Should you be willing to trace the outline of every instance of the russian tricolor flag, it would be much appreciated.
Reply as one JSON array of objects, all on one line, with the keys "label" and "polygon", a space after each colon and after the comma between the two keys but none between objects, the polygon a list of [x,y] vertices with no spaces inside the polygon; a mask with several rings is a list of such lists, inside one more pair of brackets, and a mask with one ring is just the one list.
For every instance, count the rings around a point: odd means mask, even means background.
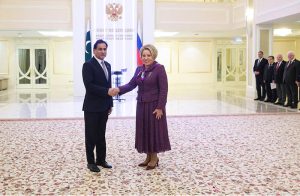
[{"label": "russian tricolor flag", "polygon": [[138,26],[137,31],[138,29],[137,34],[137,66],[142,66],[143,62],[142,64],[142,60],[140,54],[140,50],[142,46],[142,41],[140,36],[141,35],[140,26],[139,22],[138,21]]}]

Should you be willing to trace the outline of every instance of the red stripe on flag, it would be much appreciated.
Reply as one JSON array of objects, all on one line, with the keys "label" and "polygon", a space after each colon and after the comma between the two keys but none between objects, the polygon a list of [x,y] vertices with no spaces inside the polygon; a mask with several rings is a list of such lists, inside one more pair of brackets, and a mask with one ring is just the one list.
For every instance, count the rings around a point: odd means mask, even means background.
[{"label": "red stripe on flag", "polygon": [[140,52],[138,48],[137,51],[137,64],[138,66],[142,66],[143,65],[142,60],[140,56]]}]

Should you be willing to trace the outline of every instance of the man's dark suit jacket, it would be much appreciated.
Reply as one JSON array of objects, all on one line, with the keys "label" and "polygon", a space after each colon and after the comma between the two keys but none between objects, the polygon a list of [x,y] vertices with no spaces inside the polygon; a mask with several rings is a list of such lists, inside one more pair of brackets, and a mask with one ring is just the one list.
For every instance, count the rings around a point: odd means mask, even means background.
[{"label": "man's dark suit jacket", "polygon": [[84,97],[83,109],[81,110],[88,112],[103,112],[113,107],[113,102],[112,97],[108,95],[108,89],[111,88],[111,67],[109,63],[105,62],[106,67],[108,71],[108,75],[109,77],[108,82],[105,76],[105,74],[101,66],[95,58],[95,56],[88,61],[84,63],[82,70],[82,74],[83,80],[86,90],[85,99]]},{"label": "man's dark suit jacket", "polygon": [[268,60],[264,58],[262,58],[260,63],[258,63],[258,60],[260,59],[256,59],[254,64],[253,71],[253,72],[256,71],[261,72],[257,75],[254,75],[258,78],[262,80],[263,80],[264,70],[265,70],[265,66],[268,65]]},{"label": "man's dark suit jacket", "polygon": [[265,67],[263,78],[263,80],[267,83],[272,83],[272,81],[274,78],[274,66],[275,64],[274,63],[270,65],[268,63]]},{"label": "man's dark suit jacket", "polygon": [[274,64],[274,79],[275,83],[280,84],[284,83],[283,82],[283,75],[286,64],[286,61],[282,61],[278,69],[276,69],[277,65],[277,63]]},{"label": "man's dark suit jacket", "polygon": [[295,61],[296,71],[296,76],[297,74],[296,79],[299,83],[300,81],[300,61],[296,59],[295,58],[296,63]]},{"label": "man's dark suit jacket", "polygon": [[295,84],[295,80],[296,82],[297,78],[299,75],[298,75],[300,71],[300,61],[298,61],[299,60],[295,59],[294,60],[288,67],[288,61],[286,64],[283,77],[284,79],[284,83],[289,84]]}]

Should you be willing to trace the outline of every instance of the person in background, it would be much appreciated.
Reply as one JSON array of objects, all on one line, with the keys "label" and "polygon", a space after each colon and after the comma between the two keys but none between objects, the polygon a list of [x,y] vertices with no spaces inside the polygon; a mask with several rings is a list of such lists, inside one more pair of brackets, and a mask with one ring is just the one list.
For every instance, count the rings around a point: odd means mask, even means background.
[{"label": "person in background", "polygon": [[258,53],[258,57],[255,61],[253,69],[254,75],[255,73],[256,82],[257,98],[253,99],[255,100],[259,100],[264,101],[266,95],[266,91],[265,86],[263,82],[264,71],[265,67],[268,63],[267,59],[263,58],[263,51],[259,51]]},{"label": "person in background", "polygon": [[[297,80],[296,80],[296,83],[298,87],[298,93],[300,93],[300,67],[298,67],[298,71],[297,71]],[[298,96],[298,102],[300,101]],[[299,110],[300,110],[300,107],[299,107]],[[299,94],[298,95],[299,95]]]},{"label": "person in background", "polygon": [[286,100],[286,92],[285,87],[283,83],[283,75],[286,64],[286,61],[283,60],[283,58],[282,54],[277,54],[276,58],[277,62],[275,63],[274,72],[274,82],[276,83],[276,87],[277,97],[278,97],[277,102],[273,102],[277,105],[284,105],[284,104]]},{"label": "person in background", "polygon": [[263,82],[264,82],[267,95],[267,100],[266,98],[265,102],[274,102],[274,98],[272,93],[271,84],[273,82],[274,74],[274,56],[269,56],[268,59],[268,63],[265,67],[263,78]]},{"label": "person in background", "polygon": [[297,76],[299,76],[300,68],[300,62],[296,59],[295,58],[295,54],[292,50],[287,53],[288,57],[288,61],[285,68],[283,76],[283,81],[285,85],[288,99],[288,101],[286,105],[283,105],[286,107],[297,108],[298,100],[298,95]]}]

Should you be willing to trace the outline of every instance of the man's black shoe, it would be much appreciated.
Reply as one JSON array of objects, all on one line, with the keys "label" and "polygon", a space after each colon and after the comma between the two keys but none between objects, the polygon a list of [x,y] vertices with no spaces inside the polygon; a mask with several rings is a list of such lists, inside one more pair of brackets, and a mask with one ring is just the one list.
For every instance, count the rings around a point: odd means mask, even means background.
[{"label": "man's black shoe", "polygon": [[260,100],[262,98],[256,98],[253,100]]},{"label": "man's black shoe", "polygon": [[90,171],[95,172],[100,172],[100,170],[97,166],[96,164],[87,164],[87,167]]},{"label": "man's black shoe", "polygon": [[111,168],[113,167],[105,161],[103,162],[96,162],[96,165],[101,166],[104,168],[112,169]]}]

